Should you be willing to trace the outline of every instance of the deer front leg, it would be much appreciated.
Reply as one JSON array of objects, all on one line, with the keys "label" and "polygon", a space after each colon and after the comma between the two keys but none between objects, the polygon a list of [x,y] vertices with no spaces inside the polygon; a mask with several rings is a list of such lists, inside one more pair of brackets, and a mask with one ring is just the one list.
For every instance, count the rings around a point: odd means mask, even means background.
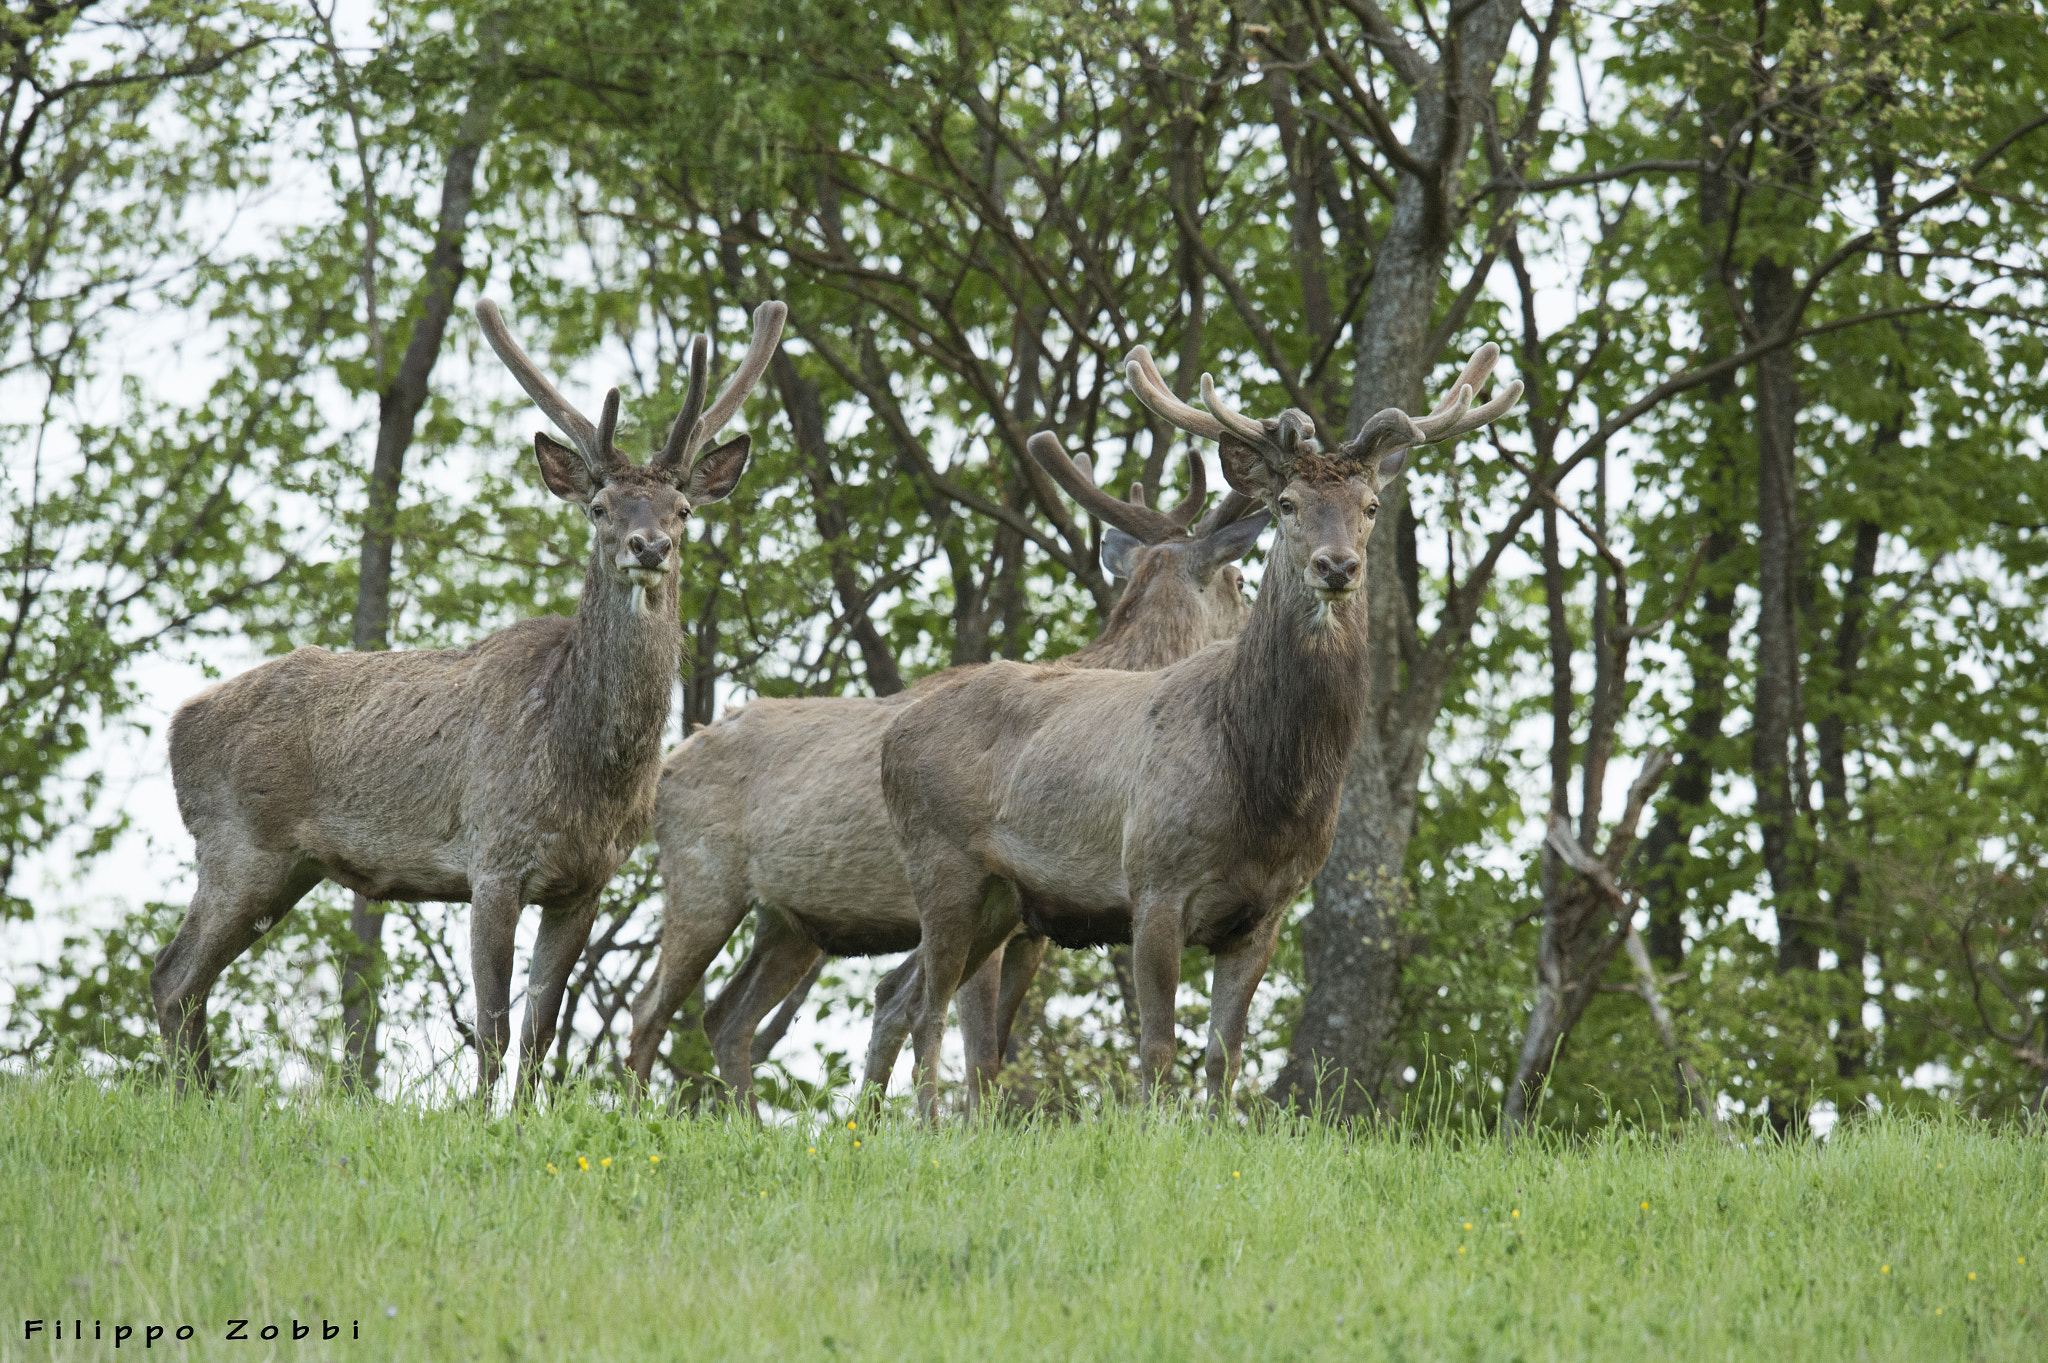
[{"label": "deer front leg", "polygon": [[1235,1085],[1242,1068],[1242,1050],[1252,998],[1274,951],[1282,915],[1278,911],[1241,938],[1216,952],[1213,972],[1210,1038],[1204,1064],[1211,1115],[1222,1115],[1231,1111]]},{"label": "deer front leg", "polygon": [[488,1111],[511,1037],[510,996],[515,936],[521,897],[516,883],[501,880],[482,882],[473,888],[471,921],[472,972],[477,998],[476,1038],[479,1070],[478,1102]]},{"label": "deer front leg", "polygon": [[556,1035],[569,976],[587,946],[599,908],[600,891],[595,891],[563,908],[543,911],[529,970],[526,1010],[522,1028],[517,1100],[521,1105],[530,1102],[539,1082],[544,1058]]},{"label": "deer front leg", "polygon": [[1143,1097],[1149,1101],[1157,1097],[1171,1077],[1175,1058],[1175,998],[1179,982],[1183,937],[1181,921],[1174,902],[1153,898],[1141,900],[1134,918],[1132,962],[1139,1016],[1139,1055]]},{"label": "deer front leg", "polygon": [[822,955],[818,947],[781,914],[765,908],[756,912],[756,937],[749,954],[727,986],[705,1009],[704,1021],[720,1075],[736,1105],[758,1120],[758,1107],[752,1091],[754,1035],[761,1020],[800,982]]}]

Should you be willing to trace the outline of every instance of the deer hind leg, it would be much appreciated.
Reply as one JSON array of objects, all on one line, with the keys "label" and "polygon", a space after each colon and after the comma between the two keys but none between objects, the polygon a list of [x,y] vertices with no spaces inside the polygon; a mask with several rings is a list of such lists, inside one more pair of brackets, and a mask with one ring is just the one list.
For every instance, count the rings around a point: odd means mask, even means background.
[{"label": "deer hind leg", "polygon": [[[919,989],[915,998],[911,1032],[921,1114],[929,1125],[938,1122],[940,1058],[948,1009],[962,982],[1011,936],[1017,924],[1015,892],[1007,881],[975,872],[955,875],[950,885],[932,882],[918,888],[922,934],[918,952]],[[971,1112],[978,1096],[970,1083],[969,1102]],[[992,1039],[994,1031],[992,1020],[986,1034]]]},{"label": "deer hind leg", "polygon": [[1049,939],[1041,935],[1026,931],[1012,937],[1002,952],[1001,984],[998,1014],[997,1053],[1003,1063],[1015,1060],[1012,1051],[1012,1031],[1019,1012],[1046,954]]},{"label": "deer hind leg", "polygon": [[956,997],[957,1014],[965,1053],[967,1090],[970,1110],[974,1109],[993,1084],[1001,1063],[1002,1021],[1000,1006],[1004,966],[1003,952],[999,950],[991,953],[962,985]]},{"label": "deer hind leg", "polygon": [[726,874],[715,859],[664,855],[661,863],[664,903],[661,944],[654,977],[632,1004],[633,1025],[628,1057],[635,1099],[647,1091],[653,1067],[675,1013],[702,984],[704,974],[747,914],[748,898],[743,877]]},{"label": "deer hind leg", "polygon": [[178,1092],[196,1084],[211,1085],[210,1040],[207,1028],[207,997],[222,971],[287,914],[325,874],[319,863],[288,853],[274,853],[243,844],[229,847],[201,844],[195,894],[176,936],[158,953],[150,978],[151,991]]},{"label": "deer hind leg", "polygon": [[911,1027],[922,988],[922,978],[918,968],[921,951],[913,951],[878,983],[874,1000],[874,1021],[864,1064],[862,1096],[864,1102],[877,1103],[885,1095],[897,1060]]},{"label": "deer hind leg", "polygon": [[823,955],[817,946],[781,913],[765,908],[757,910],[755,939],[747,957],[725,989],[706,1009],[705,1020],[720,1077],[741,1109],[758,1119],[758,1110],[752,1090],[754,1034],[761,1020],[798,985]]},{"label": "deer hind leg", "polygon": [[1246,935],[1216,952],[1212,980],[1210,1037],[1204,1063],[1211,1115],[1223,1115],[1231,1111],[1236,1083],[1242,1068],[1242,1053],[1252,999],[1274,952],[1282,914],[1276,912]]},{"label": "deer hind leg", "polygon": [[750,1057],[755,1066],[765,1063],[770,1057],[774,1048],[786,1035],[810,993],[820,980],[828,958],[821,953],[811,968],[783,1000],[767,1027],[756,1030]]},{"label": "deer hind leg", "polygon": [[564,908],[543,911],[530,964],[521,1042],[518,1084],[520,1102],[530,1101],[539,1083],[546,1053],[557,1033],[568,980],[588,944],[599,909],[600,892],[596,891]]},{"label": "deer hind leg", "polygon": [[472,972],[477,1004],[476,1032],[479,1072],[478,1102],[488,1111],[511,1037],[510,1009],[515,937],[522,897],[516,881],[487,879],[472,886],[471,940]]}]

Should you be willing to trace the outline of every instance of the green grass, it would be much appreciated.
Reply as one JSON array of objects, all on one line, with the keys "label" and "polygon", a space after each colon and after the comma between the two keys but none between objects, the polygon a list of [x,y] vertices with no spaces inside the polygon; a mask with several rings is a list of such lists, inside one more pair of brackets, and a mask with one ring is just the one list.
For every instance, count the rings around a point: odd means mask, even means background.
[{"label": "green grass", "polygon": [[[1115,1113],[1059,1128],[924,1132],[897,1118],[875,1128],[752,1131],[720,1121],[632,1120],[579,1102],[523,1120],[252,1096],[186,1102],[62,1079],[0,1080],[0,1286],[8,1317],[0,1357],[132,1357],[148,1324],[195,1326],[190,1345],[159,1341],[147,1357],[598,1359],[1056,1358],[1757,1359],[2048,1358],[2048,1140],[1948,1124],[1871,1123],[1820,1146],[1746,1150],[1621,1135],[1569,1151],[1436,1140],[1349,1139],[1333,1130],[1253,1133],[1174,1116]],[[100,1320],[102,1340],[24,1343],[24,1320]],[[222,1342],[230,1318],[283,1327],[273,1345]],[[319,1344],[320,1319],[360,1322],[360,1340]],[[308,1341],[289,1343],[292,1319],[316,1323]],[[137,1327],[118,1355],[110,1342],[115,1324]]]}]

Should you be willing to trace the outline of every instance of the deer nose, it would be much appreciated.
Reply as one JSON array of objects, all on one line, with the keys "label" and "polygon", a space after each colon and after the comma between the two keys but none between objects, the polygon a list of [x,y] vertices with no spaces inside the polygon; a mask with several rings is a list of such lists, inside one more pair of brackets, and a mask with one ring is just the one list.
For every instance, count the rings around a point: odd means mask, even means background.
[{"label": "deer nose", "polygon": [[637,533],[628,536],[627,547],[638,559],[642,567],[653,568],[661,566],[666,560],[673,544],[669,536],[658,534],[652,537]]},{"label": "deer nose", "polygon": [[1311,568],[1323,587],[1334,590],[1345,590],[1354,586],[1360,571],[1360,558],[1354,552],[1323,550],[1312,556]]}]

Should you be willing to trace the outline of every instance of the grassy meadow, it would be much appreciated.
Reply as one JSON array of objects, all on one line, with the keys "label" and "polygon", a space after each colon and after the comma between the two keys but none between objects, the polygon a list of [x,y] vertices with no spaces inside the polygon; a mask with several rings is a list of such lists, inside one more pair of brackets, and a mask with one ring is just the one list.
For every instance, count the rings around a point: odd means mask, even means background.
[{"label": "grassy meadow", "polygon": [[638,1120],[580,1101],[516,1119],[251,1094],[192,1101],[62,1078],[0,1079],[1,1358],[129,1357],[161,1325],[147,1357],[530,1359],[1503,1359],[2032,1359],[2048,1358],[2048,1140],[1945,1123],[1868,1122],[1825,1143],[1749,1149],[1623,1134],[1577,1146],[1347,1136],[1335,1130],[1248,1131],[1178,1115],[1114,1112],[1068,1125],[923,1131],[904,1118],[756,1131],[720,1120]]}]

